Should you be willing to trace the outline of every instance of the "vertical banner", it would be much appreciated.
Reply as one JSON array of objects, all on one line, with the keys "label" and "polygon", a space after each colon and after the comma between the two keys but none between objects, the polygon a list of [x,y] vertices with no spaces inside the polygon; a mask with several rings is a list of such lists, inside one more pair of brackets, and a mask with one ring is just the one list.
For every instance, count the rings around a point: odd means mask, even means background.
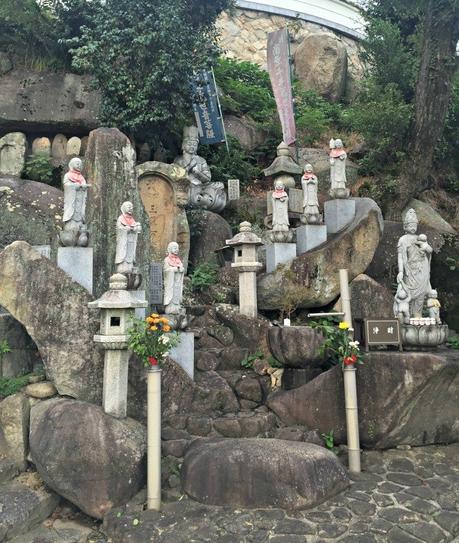
[{"label": "vertical banner", "polygon": [[268,34],[267,57],[267,65],[279,115],[283,133],[283,140],[288,146],[296,141],[296,133],[294,116],[290,66],[289,44],[288,29],[282,29]]},{"label": "vertical banner", "polygon": [[192,81],[193,95],[193,108],[198,128],[200,141],[201,144],[211,144],[225,142],[226,136],[222,117],[214,78],[212,72],[207,70],[202,70],[195,73]]}]

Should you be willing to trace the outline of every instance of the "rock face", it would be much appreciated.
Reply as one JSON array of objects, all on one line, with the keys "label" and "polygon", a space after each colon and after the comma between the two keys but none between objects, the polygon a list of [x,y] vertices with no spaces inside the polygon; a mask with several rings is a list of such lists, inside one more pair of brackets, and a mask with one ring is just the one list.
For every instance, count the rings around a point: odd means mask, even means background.
[{"label": "rock face", "polygon": [[277,309],[283,305],[282,301],[285,295],[285,288],[292,284],[292,271],[294,279],[293,285],[307,286],[307,291],[297,307],[305,308],[320,307],[332,302],[339,294],[339,278],[338,269],[343,268],[349,269],[350,281],[366,270],[372,259],[380,240],[383,230],[383,223],[380,209],[373,200],[365,198],[356,198],[356,215],[354,221],[347,227],[335,236],[331,237],[322,247],[299,256],[291,262],[269,274],[264,274],[258,277],[258,305],[260,309],[266,310]]},{"label": "rock face", "polygon": [[[394,318],[393,307],[394,296],[391,291],[368,276],[364,274],[360,274],[350,283],[351,309],[353,319],[365,319]],[[342,311],[340,298],[334,308],[337,311]]]},{"label": "rock face", "polygon": [[213,440],[198,440],[191,445],[186,455],[182,469],[182,482],[184,490],[193,498],[205,504],[249,508],[273,506],[291,510],[304,509],[320,503],[345,488],[348,484],[347,474],[335,456],[327,450],[312,444],[272,439],[215,439]]},{"label": "rock face", "polygon": [[136,183],[135,172],[135,151],[127,137],[116,128],[100,128],[90,133],[85,159],[84,170],[86,179],[91,186],[86,211],[86,222],[89,228],[90,242],[94,252],[94,297],[100,297],[108,288],[108,279],[115,269],[116,238],[115,234],[116,222],[120,212],[120,206],[125,201],[131,201],[134,206],[134,217],[142,226],[142,232],[138,237],[136,258],[138,270],[143,276],[143,288],[148,290],[149,262],[149,223],[141,202]]},{"label": "rock face", "polygon": [[248,150],[252,150],[259,145],[264,142],[266,136],[265,132],[258,127],[253,121],[248,118],[242,118],[231,115],[226,115],[224,118],[226,134],[232,136],[238,140],[242,147]]},{"label": "rock face", "polygon": [[294,56],[295,66],[295,71],[302,87],[306,90],[312,89],[317,91],[322,96],[332,101],[337,101],[343,96],[346,84],[347,68],[347,54],[345,45],[339,38],[328,33],[316,33],[306,37],[298,47]]},{"label": "rock face", "polygon": [[29,373],[33,370],[35,364],[40,361],[39,354],[35,345],[23,326],[9,314],[0,312],[0,338],[6,338],[10,352],[4,354],[0,363],[0,376],[5,377],[13,377]]},{"label": "rock face", "polygon": [[0,179],[0,250],[15,241],[20,240],[25,241],[32,245],[50,245],[53,251],[57,250],[58,239],[63,209],[63,192],[57,189],[42,183],[4,177]]},{"label": "rock face", "polygon": [[287,327],[273,327],[268,329],[268,342],[269,348],[273,356],[280,362],[289,367],[297,368],[318,367],[325,361],[326,357],[319,354],[319,349],[323,342],[323,337],[321,333],[311,327],[305,326],[289,326]]},{"label": "rock face", "polygon": [[6,135],[0,139],[0,175],[8,175],[20,177],[24,168],[25,162],[25,157],[27,142],[25,134],[18,132],[14,132]]},{"label": "rock face", "polygon": [[5,457],[12,461],[17,468],[22,471],[26,468],[27,464],[26,458],[28,454],[28,443],[29,421],[30,408],[28,398],[22,394],[18,393],[10,396],[0,402],[0,457]]},{"label": "rock face", "polygon": [[16,69],[1,77],[0,82],[0,120],[3,127],[8,128],[9,126],[26,131],[42,132],[51,131],[69,131],[75,133],[86,133],[97,126],[96,118],[100,107],[100,96],[98,92],[90,90],[90,77],[71,74],[34,72],[28,69]]},{"label": "rock face", "polygon": [[230,226],[224,218],[217,214],[209,211],[204,211],[198,215],[198,220],[197,231],[192,234],[191,242],[190,261],[195,265],[205,261],[214,256],[214,251],[221,248],[226,245],[226,240],[232,238],[232,231]]},{"label": "rock face", "polygon": [[[365,363],[357,368],[357,376],[360,434],[361,443],[364,447],[379,448],[389,448],[404,444],[418,446],[439,443],[455,442],[459,440],[459,356],[455,354],[440,355],[424,353],[371,352],[367,355]],[[287,425],[305,425],[322,433],[334,430],[335,444],[346,443],[346,429],[342,369],[336,366],[303,386],[294,390],[273,394],[267,404]]]},{"label": "rock face", "polygon": [[43,361],[48,379],[53,382],[60,394],[94,402],[100,401],[103,369],[103,356],[96,348],[92,338],[100,326],[97,312],[88,308],[88,303],[93,299],[84,288],[72,281],[70,277],[26,243],[19,240],[10,245],[0,253],[0,305],[4,306],[18,321],[22,323],[37,346]]},{"label": "rock face", "polygon": [[425,225],[443,234],[448,234],[457,235],[456,231],[448,222],[444,220],[440,214],[427,203],[416,199],[412,199],[407,206],[403,213],[404,215],[409,208],[415,209],[419,222],[419,229],[422,230]]},{"label": "rock face", "polygon": [[90,516],[101,519],[112,507],[123,504],[130,500],[142,486],[145,478],[146,440],[146,431],[143,425],[131,419],[117,419],[105,414],[101,407],[78,401],[66,399],[52,399],[35,405],[31,411],[30,446],[32,459],[39,473],[48,486],[79,507]]}]

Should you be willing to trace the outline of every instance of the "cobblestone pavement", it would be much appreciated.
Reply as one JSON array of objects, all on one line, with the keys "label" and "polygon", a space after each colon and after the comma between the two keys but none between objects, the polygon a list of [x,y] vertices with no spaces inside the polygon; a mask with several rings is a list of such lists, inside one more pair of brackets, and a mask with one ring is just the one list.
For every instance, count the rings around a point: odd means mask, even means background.
[{"label": "cobblestone pavement", "polygon": [[372,451],[364,453],[362,459],[363,472],[353,477],[349,489],[314,509],[294,512],[277,509],[239,510],[231,508],[205,506],[184,497],[177,501],[165,503],[161,512],[141,511],[138,505],[112,511],[105,520],[104,529],[111,543],[203,543],[327,543],[331,542],[350,543],[423,543],[459,542],[459,444],[444,446],[431,446],[406,450]]}]

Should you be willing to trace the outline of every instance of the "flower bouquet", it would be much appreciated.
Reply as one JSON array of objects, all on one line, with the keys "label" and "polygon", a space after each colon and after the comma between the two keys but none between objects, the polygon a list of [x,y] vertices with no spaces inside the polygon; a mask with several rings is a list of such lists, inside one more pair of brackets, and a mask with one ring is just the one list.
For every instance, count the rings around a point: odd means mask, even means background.
[{"label": "flower bouquet", "polygon": [[352,340],[349,334],[349,324],[345,322],[339,322],[338,326],[334,323],[327,320],[323,320],[311,324],[311,326],[318,329],[323,333],[325,340],[320,348],[321,354],[327,354],[332,365],[341,364],[343,369],[347,367],[352,367],[356,364],[362,364],[365,358],[359,348],[359,342]]},{"label": "flower bouquet", "polygon": [[134,318],[133,323],[128,332],[128,348],[140,358],[144,366],[149,368],[157,366],[162,366],[166,358],[170,353],[170,349],[178,344],[180,340],[179,335],[175,332],[171,332],[171,327],[168,319],[153,312],[150,316],[143,320]]}]

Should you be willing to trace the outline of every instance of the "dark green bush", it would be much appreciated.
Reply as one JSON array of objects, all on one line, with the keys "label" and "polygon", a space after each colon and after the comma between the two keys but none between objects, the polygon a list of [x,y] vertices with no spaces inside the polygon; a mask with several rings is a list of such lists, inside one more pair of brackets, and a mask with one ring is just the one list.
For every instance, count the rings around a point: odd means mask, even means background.
[{"label": "dark green bush", "polygon": [[23,174],[25,178],[36,181],[48,184],[54,184],[54,180],[53,167],[49,158],[45,156],[41,155],[32,155],[27,158],[25,163],[24,172]]}]

